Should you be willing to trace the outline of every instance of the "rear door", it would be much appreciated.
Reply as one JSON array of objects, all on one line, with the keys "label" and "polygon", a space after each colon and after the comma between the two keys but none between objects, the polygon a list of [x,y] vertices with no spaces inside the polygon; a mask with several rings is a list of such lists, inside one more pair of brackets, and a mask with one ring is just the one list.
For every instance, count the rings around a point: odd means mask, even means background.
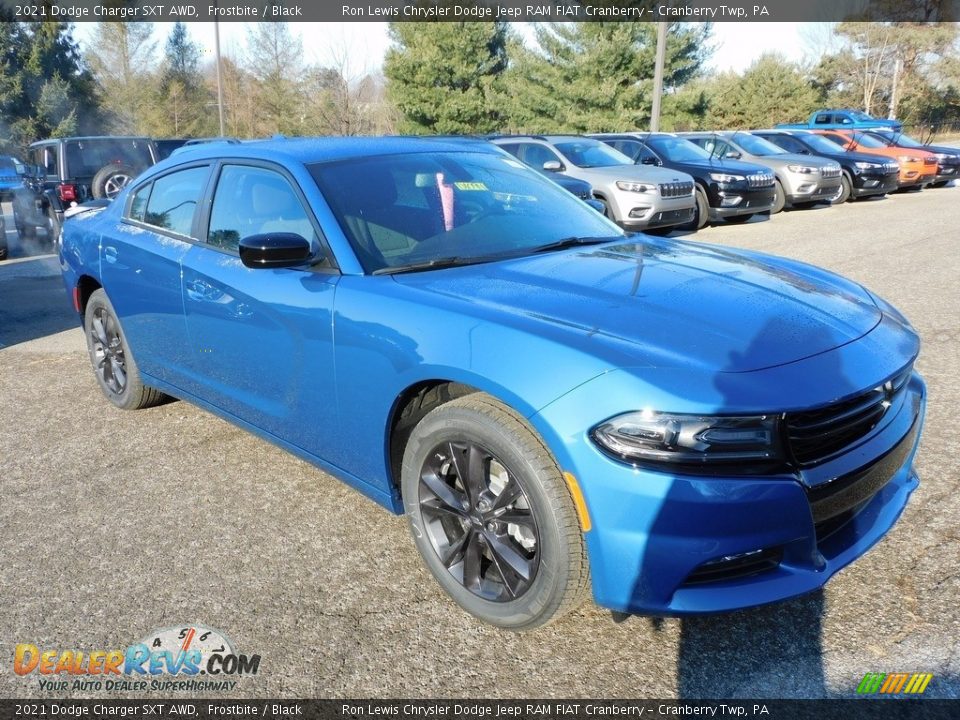
[{"label": "rear door", "polygon": [[[336,386],[333,359],[333,314],[335,291],[340,277],[316,221],[295,179],[281,167],[266,162],[224,161],[217,169],[211,204],[202,222],[201,240],[184,255],[182,286],[187,326],[193,351],[191,363],[195,395],[232,415],[336,465],[338,445]],[[326,259],[312,267],[289,269],[249,269],[239,261],[238,241],[251,235],[272,232],[294,232],[307,238]]]},{"label": "rear door", "polygon": [[101,243],[101,271],[104,287],[118,315],[140,371],[180,388],[189,390],[190,348],[187,339],[180,279],[180,262],[196,238],[197,209],[211,173],[208,162],[178,168],[135,187],[130,194],[115,232],[103,236]]}]

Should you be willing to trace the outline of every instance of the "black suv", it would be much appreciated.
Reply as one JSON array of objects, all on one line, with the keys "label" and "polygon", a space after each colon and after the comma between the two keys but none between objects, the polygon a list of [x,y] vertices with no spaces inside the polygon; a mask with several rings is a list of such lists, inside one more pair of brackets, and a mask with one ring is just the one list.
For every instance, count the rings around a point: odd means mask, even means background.
[{"label": "black suv", "polygon": [[744,222],[755,214],[768,212],[773,208],[775,197],[775,177],[773,171],[766,166],[713,156],[704,149],[684,138],[670,133],[628,133],[612,134],[604,133],[589,136],[602,141],[630,157],[638,164],[654,165],[688,173],[696,182],[696,215],[686,229],[701,229],[709,221],[724,219],[730,223]]},{"label": "black suv", "polygon": [[843,171],[841,195],[833,202],[840,203],[857,198],[884,194],[899,189],[899,166],[896,161],[876,155],[845,150],[840,146],[821,135],[805,130],[789,130],[773,129],[752,131],[753,134],[769,141],[790,153],[828,158],[839,163]]},{"label": "black suv", "polygon": [[13,210],[17,232],[25,239],[34,237],[39,229],[44,232],[51,241],[56,239],[63,221],[64,210],[72,205],[93,199],[112,198],[138,174],[158,161],[157,151],[152,139],[144,137],[118,137],[100,136],[52,139],[33,143],[29,146],[27,171],[22,188],[14,194]]}]

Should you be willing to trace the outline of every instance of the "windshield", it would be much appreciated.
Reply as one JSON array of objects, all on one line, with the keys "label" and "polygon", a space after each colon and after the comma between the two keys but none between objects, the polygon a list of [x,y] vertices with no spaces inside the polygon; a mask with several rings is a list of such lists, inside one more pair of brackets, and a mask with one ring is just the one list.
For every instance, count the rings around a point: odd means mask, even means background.
[{"label": "windshield", "polygon": [[670,162],[700,162],[712,160],[710,154],[702,148],[686,139],[673,137],[650,137],[645,143]]},{"label": "windshield", "polygon": [[807,134],[798,138],[808,146],[813,151],[833,154],[844,148],[829,138],[821,135],[813,134]]},{"label": "windshield", "polygon": [[862,132],[861,133],[857,133],[853,136],[856,143],[863,147],[874,149],[881,149],[888,146],[886,142]]},{"label": "windshield", "polygon": [[25,167],[17,160],[11,157],[0,157],[0,175],[6,176],[15,175],[23,175],[25,171]]},{"label": "windshield", "polygon": [[753,155],[760,156],[769,156],[782,154],[786,154],[786,151],[774,144],[760,137],[744,132],[738,132],[733,135],[732,140],[738,144],[743,150]]},{"label": "windshield", "polygon": [[459,264],[489,261],[528,254],[543,246],[573,237],[623,239],[623,232],[591,207],[510,156],[465,151],[414,153],[356,159],[309,165],[309,170],[367,272],[456,259]]},{"label": "windshield", "polygon": [[622,153],[599,141],[582,139],[557,143],[554,146],[573,164],[582,168],[595,168],[625,165],[633,165],[634,161]]},{"label": "windshield", "polygon": [[903,147],[920,148],[928,147],[920,142],[904,134],[890,131],[879,131],[874,133],[886,139],[892,143]]}]

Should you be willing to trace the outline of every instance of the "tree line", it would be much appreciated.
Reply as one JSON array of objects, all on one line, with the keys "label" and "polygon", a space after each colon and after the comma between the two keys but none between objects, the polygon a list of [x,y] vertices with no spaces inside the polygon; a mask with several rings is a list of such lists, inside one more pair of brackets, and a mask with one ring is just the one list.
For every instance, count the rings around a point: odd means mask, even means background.
[{"label": "tree line", "polygon": [[[650,122],[657,27],[652,23],[538,23],[529,38],[505,21],[457,23],[391,23],[389,29],[392,42],[380,71],[351,74],[348,47],[340,46],[325,66],[305,62],[302,42],[284,22],[251,25],[243,53],[224,56],[221,65],[225,135],[244,138],[274,135],[340,135],[401,133],[480,134],[495,132],[574,132],[646,129]],[[828,106],[859,108],[878,116],[894,116],[915,127],[960,122],[960,59],[957,24],[850,22],[829,26],[811,63],[774,54],[762,56],[743,72],[707,72],[711,51],[711,25],[673,22],[668,27],[661,126],[665,130],[761,127],[805,118],[811,111]],[[89,42],[79,46],[70,23],[0,21],[0,151],[15,152],[36,139],[81,134],[133,134],[160,137],[205,137],[219,134],[216,72],[185,24],[177,23],[167,38],[159,39],[152,23],[99,23]]]}]

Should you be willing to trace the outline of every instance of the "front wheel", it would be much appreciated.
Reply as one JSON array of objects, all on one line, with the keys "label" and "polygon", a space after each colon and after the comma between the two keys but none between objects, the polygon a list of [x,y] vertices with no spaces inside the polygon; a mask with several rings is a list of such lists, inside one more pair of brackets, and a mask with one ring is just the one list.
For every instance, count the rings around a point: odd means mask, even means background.
[{"label": "front wheel", "polygon": [[539,438],[516,413],[487,395],[479,393],[452,400],[428,413],[413,430],[404,453],[401,480],[405,508],[416,547],[439,584],[463,608],[483,621],[511,630],[530,629],[551,621],[580,605],[589,583],[589,573],[577,513],[561,471]]},{"label": "front wheel", "polygon": [[102,289],[97,289],[89,298],[84,315],[84,327],[89,355],[99,384],[106,397],[116,406],[122,409],[138,409],[160,404],[166,396],[154,389],[144,385],[116,314],[106,294]]},{"label": "front wheel", "polygon": [[841,178],[841,191],[837,198],[833,200],[833,204],[838,205],[842,204],[852,199],[852,184],[850,178],[844,173]]},{"label": "front wheel", "polygon": [[774,203],[770,211],[771,215],[780,213],[785,208],[785,194],[780,180],[775,180],[775,192]]},{"label": "front wheel", "polygon": [[688,230],[697,231],[705,227],[709,219],[709,206],[705,191],[698,186],[695,192],[695,213],[693,219],[685,225],[681,226],[681,229]]}]

